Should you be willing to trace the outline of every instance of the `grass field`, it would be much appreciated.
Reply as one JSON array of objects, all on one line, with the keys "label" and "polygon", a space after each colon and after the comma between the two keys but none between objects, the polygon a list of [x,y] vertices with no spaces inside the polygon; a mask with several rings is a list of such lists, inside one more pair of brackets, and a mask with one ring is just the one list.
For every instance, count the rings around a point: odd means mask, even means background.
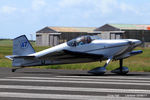
[{"label": "grass field", "polygon": [[[142,54],[135,56],[129,58],[124,60],[124,66],[125,66],[129,67],[130,71],[139,71],[150,72],[150,48],[135,48],[138,50],[143,50],[143,54]],[[45,68],[49,69],[47,68],[56,69],[72,69],[85,70],[89,70],[96,67],[103,66],[105,62],[103,61],[102,63],[98,62],[89,63],[75,64],[56,65],[44,66],[40,67],[39,65],[40,68]],[[0,67],[11,67],[11,61],[5,58],[6,55],[12,55],[12,41],[10,40],[0,40]],[[108,66],[107,69],[110,70],[117,68],[119,66],[118,61],[113,61],[115,62],[111,62]],[[32,42],[32,44],[36,51],[39,51],[47,48],[49,47],[36,47],[34,42]]]}]

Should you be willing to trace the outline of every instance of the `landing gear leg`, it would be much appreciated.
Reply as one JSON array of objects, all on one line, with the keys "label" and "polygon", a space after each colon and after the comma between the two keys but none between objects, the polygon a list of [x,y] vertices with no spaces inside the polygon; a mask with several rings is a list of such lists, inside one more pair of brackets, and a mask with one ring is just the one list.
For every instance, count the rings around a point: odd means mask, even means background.
[{"label": "landing gear leg", "polygon": [[123,72],[123,59],[120,59],[119,61],[120,67],[120,71],[122,75]]},{"label": "landing gear leg", "polygon": [[110,57],[107,61],[103,67],[98,67],[93,69],[87,72],[90,73],[97,75],[102,75],[106,72],[106,68],[112,59],[112,57]]}]

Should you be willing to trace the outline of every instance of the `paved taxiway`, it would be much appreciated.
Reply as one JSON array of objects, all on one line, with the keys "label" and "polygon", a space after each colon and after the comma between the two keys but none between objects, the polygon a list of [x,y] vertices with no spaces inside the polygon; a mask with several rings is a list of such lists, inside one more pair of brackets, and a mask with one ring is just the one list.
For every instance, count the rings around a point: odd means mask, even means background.
[{"label": "paved taxiway", "polygon": [[142,72],[136,73],[132,72],[125,76],[122,76],[109,73],[109,72],[102,76],[93,76],[89,74],[86,73],[86,71],[63,70],[45,69],[30,68],[20,69],[18,70],[14,73],[12,73],[10,68],[0,68],[0,100],[12,100],[51,100],[104,100],[108,100],[112,99],[117,100],[149,100],[150,98],[150,73],[146,73]]}]

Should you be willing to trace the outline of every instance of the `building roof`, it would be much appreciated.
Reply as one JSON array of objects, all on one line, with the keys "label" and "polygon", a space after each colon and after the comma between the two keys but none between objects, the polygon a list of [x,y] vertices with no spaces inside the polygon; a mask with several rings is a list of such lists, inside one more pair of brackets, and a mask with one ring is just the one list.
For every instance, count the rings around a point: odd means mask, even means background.
[{"label": "building roof", "polygon": [[117,31],[132,30],[150,30],[150,25],[134,24],[106,24],[98,28],[94,27],[46,27],[36,32],[37,33],[57,33],[68,32],[72,33],[70,32],[81,32],[92,33],[96,33],[98,31]]},{"label": "building roof", "polygon": [[108,24],[106,24],[100,27],[95,29],[94,31],[120,31],[120,29],[112,26]]},{"label": "building roof", "polygon": [[94,31],[118,31],[131,30],[150,30],[150,25],[134,24],[106,24],[100,27],[95,29]]},{"label": "building roof", "polygon": [[150,30],[150,25],[138,24],[109,24],[109,25],[122,30]]},{"label": "building roof", "polygon": [[54,32],[52,33],[61,32],[85,32],[89,33],[94,32],[94,30],[97,28],[95,27],[46,27],[36,32],[37,33],[51,33]]}]

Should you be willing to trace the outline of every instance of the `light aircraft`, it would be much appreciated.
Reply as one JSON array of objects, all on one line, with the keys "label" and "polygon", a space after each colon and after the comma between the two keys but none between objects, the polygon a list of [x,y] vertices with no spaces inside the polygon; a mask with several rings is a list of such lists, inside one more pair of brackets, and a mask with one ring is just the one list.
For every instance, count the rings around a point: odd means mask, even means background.
[{"label": "light aircraft", "polygon": [[18,37],[13,40],[13,55],[7,56],[5,56],[11,60],[12,60],[12,64],[13,68],[12,67],[12,72],[15,72],[17,68],[22,68],[30,66],[34,66],[51,65],[63,64],[82,63],[100,61],[106,60],[106,62],[104,66],[95,68],[87,72],[94,74],[103,74],[106,72],[106,68],[108,64],[112,61],[119,60],[120,62],[120,67],[111,71],[112,73],[123,74],[127,74],[129,71],[128,67],[124,67],[123,64],[123,59],[127,58],[134,55],[141,54],[142,52],[141,50],[133,51],[134,48],[138,46],[142,43],[140,40],[132,39],[121,39],[111,40],[101,39],[100,37],[96,36],[91,36],[87,35],[78,37],[67,42],[58,45],[39,52],[35,52],[35,51],[25,35],[23,35]]}]

